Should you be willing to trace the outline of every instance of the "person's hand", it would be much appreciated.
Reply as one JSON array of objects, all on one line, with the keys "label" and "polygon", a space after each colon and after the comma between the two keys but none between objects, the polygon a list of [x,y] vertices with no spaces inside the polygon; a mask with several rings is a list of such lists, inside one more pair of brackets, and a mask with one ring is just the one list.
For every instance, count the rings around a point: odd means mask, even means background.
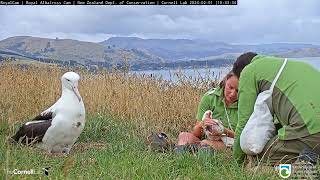
[{"label": "person's hand", "polygon": [[218,123],[213,119],[209,118],[205,118],[202,122],[202,127],[205,128],[209,126],[218,125]]},{"label": "person's hand", "polygon": [[235,132],[234,132],[231,130],[227,128],[224,128],[224,132],[226,135],[227,136],[233,138],[235,137]]},{"label": "person's hand", "polygon": [[223,132],[223,131],[214,130],[209,133],[213,136],[217,136],[221,137],[221,136],[225,135]]},{"label": "person's hand", "polygon": [[224,127],[223,127],[221,122],[220,121],[215,119],[205,118],[203,121],[203,128],[206,129],[207,133],[211,135],[212,136],[222,136],[223,133],[224,135]]}]

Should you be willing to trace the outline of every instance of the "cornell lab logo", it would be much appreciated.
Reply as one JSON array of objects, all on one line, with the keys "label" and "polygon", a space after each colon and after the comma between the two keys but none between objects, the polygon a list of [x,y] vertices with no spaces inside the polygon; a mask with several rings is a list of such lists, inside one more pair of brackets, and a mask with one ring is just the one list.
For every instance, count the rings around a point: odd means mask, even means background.
[{"label": "cornell lab logo", "polygon": [[52,167],[50,167],[41,168],[44,170],[44,173],[47,177],[49,174],[49,169]]},{"label": "cornell lab logo", "polygon": [[292,167],[291,164],[280,164],[279,167],[279,173],[280,177],[284,178],[288,178],[291,174]]}]

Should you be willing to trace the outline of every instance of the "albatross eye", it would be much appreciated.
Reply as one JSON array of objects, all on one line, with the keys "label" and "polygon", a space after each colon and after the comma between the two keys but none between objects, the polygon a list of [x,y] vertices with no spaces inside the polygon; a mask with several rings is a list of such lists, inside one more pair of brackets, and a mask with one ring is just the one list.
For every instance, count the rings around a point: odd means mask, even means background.
[{"label": "albatross eye", "polygon": [[65,80],[69,81],[71,80],[67,79]]}]

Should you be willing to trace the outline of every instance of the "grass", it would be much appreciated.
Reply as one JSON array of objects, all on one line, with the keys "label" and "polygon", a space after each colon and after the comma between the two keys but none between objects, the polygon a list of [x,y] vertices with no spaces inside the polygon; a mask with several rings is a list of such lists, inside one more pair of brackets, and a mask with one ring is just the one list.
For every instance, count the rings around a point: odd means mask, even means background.
[{"label": "grass", "polygon": [[[12,64],[0,65],[0,160],[1,164],[0,179],[47,179],[42,173],[42,168],[51,167],[48,178],[57,179],[253,179],[274,179],[278,177],[276,173],[272,171],[265,173],[259,171],[255,174],[246,168],[240,167],[233,161],[228,152],[224,152],[211,155],[199,152],[196,156],[189,154],[178,155],[173,153],[156,153],[151,151],[146,144],[146,138],[152,130],[166,132],[172,140],[176,141],[179,132],[190,130],[194,123],[194,119],[200,97],[208,89],[209,79],[190,79],[181,75],[177,85],[157,77],[143,76],[132,76],[119,72],[109,72],[102,70],[94,73],[81,69],[60,69],[56,67],[28,66],[22,69]],[[84,100],[87,116],[87,122],[84,130],[73,149],[72,154],[67,157],[52,157],[38,149],[17,144],[9,144],[6,139],[15,133],[20,124],[37,115],[47,107],[53,104],[60,97],[60,78],[63,73],[71,70],[81,74],[79,90]],[[42,174],[36,175],[11,175],[6,172],[15,170],[35,170]]]},{"label": "grass", "polygon": [[202,94],[208,89],[206,80],[194,80],[191,84],[191,80],[181,77],[179,85],[160,79],[154,77],[144,76],[130,76],[120,73],[112,73],[101,70],[95,74],[81,69],[60,69],[53,67],[36,67],[32,66],[22,69],[16,66],[10,65],[1,65],[0,69],[0,109],[0,121],[8,121],[11,123],[22,121],[37,115],[47,107],[51,106],[60,96],[61,87],[60,76],[67,71],[73,70],[80,74],[81,78],[79,89],[85,104],[87,114],[109,114],[120,119],[134,119],[147,128],[151,127],[158,130],[173,131],[189,128],[195,116],[198,103]]},{"label": "grass", "polygon": [[[157,153],[150,151],[145,141],[145,139],[139,131],[139,127],[129,121],[119,121],[106,116],[98,116],[89,118],[84,131],[74,148],[73,152],[67,157],[52,157],[47,155],[38,149],[17,144],[12,144],[4,142],[5,137],[2,135],[9,133],[8,127],[1,126],[1,144],[6,145],[2,152],[1,161],[5,162],[0,169],[7,169],[11,171],[15,169],[24,170],[34,169],[39,171],[44,167],[52,167],[49,171],[49,177],[56,179],[251,179],[253,173],[244,169],[235,164],[227,153],[218,153],[214,155],[207,154],[203,152],[198,152],[195,156],[191,154]],[[8,174],[7,179],[36,178],[45,178],[46,176],[42,174],[38,175],[12,175]],[[254,179],[273,179],[277,177],[276,173],[268,173],[266,174],[256,175]],[[3,171],[1,177],[5,178],[5,171]]]}]

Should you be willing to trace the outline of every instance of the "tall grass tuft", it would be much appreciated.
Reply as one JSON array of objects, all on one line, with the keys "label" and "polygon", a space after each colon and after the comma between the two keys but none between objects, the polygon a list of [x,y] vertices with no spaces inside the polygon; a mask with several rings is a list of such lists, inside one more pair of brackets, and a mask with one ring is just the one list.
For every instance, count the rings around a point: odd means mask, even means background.
[{"label": "tall grass tuft", "polygon": [[91,115],[106,115],[114,117],[119,120],[136,122],[141,129],[140,134],[145,135],[149,133],[151,129],[157,131],[168,131],[176,135],[180,131],[184,131],[193,126],[198,104],[202,94],[208,89],[208,85],[213,80],[202,78],[194,78],[188,77],[182,74],[178,75],[178,82],[174,83],[158,77],[143,75],[131,75],[123,72],[100,70],[94,73],[83,69],[78,69],[60,68],[52,66],[26,66],[22,68],[20,66],[9,64],[2,64],[0,68],[0,122],[6,121],[10,124],[18,122],[22,122],[32,118],[53,104],[61,96],[61,86],[60,79],[63,74],[68,71],[74,71],[80,74],[81,78],[79,89],[84,101],[87,113]]}]

